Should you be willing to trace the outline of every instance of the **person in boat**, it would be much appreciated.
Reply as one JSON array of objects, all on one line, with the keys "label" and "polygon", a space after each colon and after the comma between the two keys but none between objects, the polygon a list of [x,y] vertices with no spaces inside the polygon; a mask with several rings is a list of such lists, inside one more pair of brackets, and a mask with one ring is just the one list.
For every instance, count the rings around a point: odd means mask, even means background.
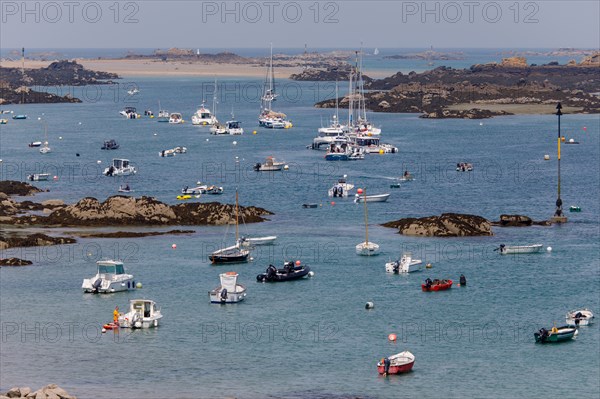
[{"label": "person in boat", "polygon": [[460,284],[461,286],[465,286],[467,283],[466,278],[462,273],[460,276]]},{"label": "person in boat", "polygon": [[580,322],[581,319],[585,318],[581,312],[577,312],[575,315],[575,325],[578,326]]},{"label": "person in boat", "polygon": [[383,359],[384,369],[384,376],[386,376],[388,374],[391,363],[389,357],[387,357]]},{"label": "person in boat", "polygon": [[284,268],[285,272],[289,274],[293,272],[293,263],[291,262],[286,262],[284,266]]},{"label": "person in boat", "polygon": [[130,191],[130,186],[127,184],[125,184],[124,189],[126,191]]},{"label": "person in boat", "polygon": [[405,170],[404,175],[402,175],[406,178],[410,178],[411,176],[408,170]]},{"label": "person in boat", "polygon": [[542,328],[539,330],[540,338],[543,342],[548,336],[548,330],[544,329],[546,328]]},{"label": "person in boat", "polygon": [[111,165],[108,170],[107,172],[107,176],[112,176],[115,170],[114,166],[112,165]]},{"label": "person in boat", "polygon": [[432,286],[433,283],[431,279],[429,278],[428,278],[425,280],[425,284],[428,289]]},{"label": "person in boat", "polygon": [[113,312],[113,323],[116,325],[118,325],[119,311],[119,310],[118,306],[116,306]]}]

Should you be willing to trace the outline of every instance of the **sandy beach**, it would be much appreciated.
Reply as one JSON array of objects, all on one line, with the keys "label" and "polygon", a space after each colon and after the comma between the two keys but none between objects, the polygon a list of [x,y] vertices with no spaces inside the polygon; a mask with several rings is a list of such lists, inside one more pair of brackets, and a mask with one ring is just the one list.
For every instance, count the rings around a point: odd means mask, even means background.
[{"label": "sandy beach", "polygon": [[[74,59],[87,69],[115,73],[122,77],[151,76],[177,76],[244,77],[264,77],[266,73],[265,67],[259,65],[237,64],[206,64],[189,62],[173,61],[166,62],[158,60],[140,59]],[[274,70],[277,79],[288,78],[291,74],[301,72],[302,67],[279,67]],[[25,60],[25,68],[40,68],[47,67],[52,61]],[[1,66],[6,67],[21,68],[21,61],[7,61],[3,60]]]}]

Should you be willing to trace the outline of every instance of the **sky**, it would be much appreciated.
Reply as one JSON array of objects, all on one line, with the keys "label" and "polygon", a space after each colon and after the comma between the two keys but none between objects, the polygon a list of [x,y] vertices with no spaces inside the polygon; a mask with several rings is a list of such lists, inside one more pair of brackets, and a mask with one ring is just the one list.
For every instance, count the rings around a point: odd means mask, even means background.
[{"label": "sky", "polygon": [[499,0],[495,1],[390,1],[368,0],[319,1],[315,0],[279,1],[204,1],[154,0],[132,1],[102,0],[10,1],[0,0],[0,48],[171,48],[250,48],[265,47],[272,42],[274,47],[287,48],[302,47],[306,44],[311,48],[356,48],[361,42],[367,47],[394,48],[556,48],[564,47],[600,48],[600,1],[558,1],[554,0],[534,1]]}]

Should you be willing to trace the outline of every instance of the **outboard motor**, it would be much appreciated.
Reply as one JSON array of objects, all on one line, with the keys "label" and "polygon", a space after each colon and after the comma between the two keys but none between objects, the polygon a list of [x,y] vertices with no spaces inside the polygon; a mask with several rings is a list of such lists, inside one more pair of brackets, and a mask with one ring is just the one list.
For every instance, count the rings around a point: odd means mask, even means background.
[{"label": "outboard motor", "polygon": [[220,294],[220,299],[222,303],[226,302],[226,301],[228,297],[228,293],[226,288],[223,288]]},{"label": "outboard motor", "polygon": [[389,371],[390,365],[391,363],[389,358],[387,356],[384,360],[384,373],[387,375]]},{"label": "outboard motor", "polygon": [[262,164],[259,163],[255,164],[254,169],[255,171],[259,171],[261,167],[261,165]]},{"label": "outboard motor", "polygon": [[94,293],[98,293],[99,289],[100,288],[102,283],[102,279],[98,278],[92,285],[93,290],[94,288]]},{"label": "outboard motor", "polygon": [[460,280],[460,284],[461,286],[465,286],[467,284],[466,277],[462,274],[461,273]]}]

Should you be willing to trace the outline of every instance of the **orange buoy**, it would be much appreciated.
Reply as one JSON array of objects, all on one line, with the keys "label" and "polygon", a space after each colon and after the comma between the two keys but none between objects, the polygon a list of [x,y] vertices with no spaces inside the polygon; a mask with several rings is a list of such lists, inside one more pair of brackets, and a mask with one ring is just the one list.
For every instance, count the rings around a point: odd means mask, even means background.
[{"label": "orange buoy", "polygon": [[334,206],[335,204],[334,200],[333,202],[332,200],[331,205]]},{"label": "orange buoy", "polygon": [[394,342],[395,342],[397,338],[396,334],[392,334],[394,333],[388,335],[388,340]]},{"label": "orange buoy", "polygon": [[358,188],[357,191],[358,194],[362,194],[363,193],[363,189],[362,188]]},{"label": "orange buoy", "polygon": [[301,261],[300,260],[296,260],[295,264],[296,266],[300,266],[301,265]]},{"label": "orange buoy", "polygon": [[172,249],[176,249],[177,247],[177,245],[176,244],[172,244]]}]

